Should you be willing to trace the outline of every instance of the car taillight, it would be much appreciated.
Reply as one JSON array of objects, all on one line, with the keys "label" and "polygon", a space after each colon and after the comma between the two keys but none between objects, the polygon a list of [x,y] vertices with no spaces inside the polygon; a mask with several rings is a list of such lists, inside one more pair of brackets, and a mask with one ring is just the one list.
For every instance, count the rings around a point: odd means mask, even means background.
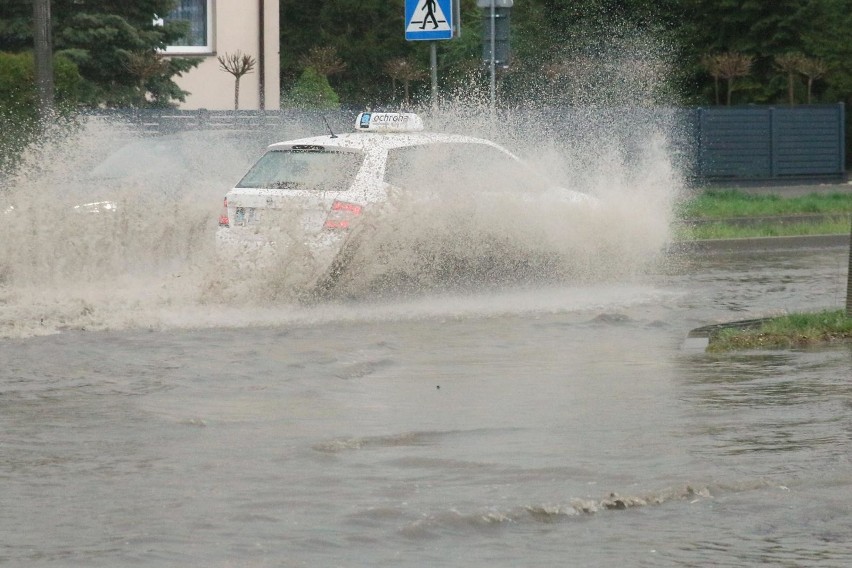
[{"label": "car taillight", "polygon": [[227,198],[228,197],[224,198],[224,203],[222,212],[219,217],[219,221],[218,223],[220,227],[229,227],[228,204]]},{"label": "car taillight", "polygon": [[334,200],[324,224],[324,228],[333,230],[348,229],[352,221],[360,215],[362,211],[362,205]]}]

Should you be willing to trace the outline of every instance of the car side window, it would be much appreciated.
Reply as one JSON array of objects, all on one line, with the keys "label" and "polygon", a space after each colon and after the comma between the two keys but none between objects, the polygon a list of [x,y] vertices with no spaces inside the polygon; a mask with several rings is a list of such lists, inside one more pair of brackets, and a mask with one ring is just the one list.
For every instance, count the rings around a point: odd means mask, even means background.
[{"label": "car side window", "polygon": [[408,189],[434,189],[463,188],[475,190],[489,190],[506,184],[506,189],[512,189],[525,178],[523,165],[512,156],[496,147],[479,143],[432,143],[389,150],[384,180],[391,185]]}]

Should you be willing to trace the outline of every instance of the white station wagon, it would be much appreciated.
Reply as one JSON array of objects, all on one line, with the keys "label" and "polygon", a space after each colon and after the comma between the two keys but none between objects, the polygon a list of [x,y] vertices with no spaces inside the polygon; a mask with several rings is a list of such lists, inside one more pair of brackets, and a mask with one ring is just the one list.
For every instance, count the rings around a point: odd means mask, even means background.
[{"label": "white station wagon", "polygon": [[[261,249],[274,249],[278,255],[293,246],[308,247],[321,270],[331,265],[353,240],[366,238],[365,219],[379,219],[402,201],[452,199],[456,196],[510,191],[527,200],[537,199],[543,182],[530,168],[510,151],[491,141],[467,136],[424,132],[422,119],[414,113],[361,112],[357,117],[354,132],[311,137],[273,144],[232,190],[225,197],[217,234],[217,248],[230,256],[251,254]],[[591,199],[586,194],[559,188],[559,200],[587,204]]]}]

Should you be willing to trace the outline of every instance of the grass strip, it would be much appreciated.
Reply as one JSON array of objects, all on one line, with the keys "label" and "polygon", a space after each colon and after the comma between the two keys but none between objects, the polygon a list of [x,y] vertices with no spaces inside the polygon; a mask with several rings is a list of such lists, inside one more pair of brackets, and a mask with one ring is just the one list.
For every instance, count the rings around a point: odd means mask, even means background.
[{"label": "grass strip", "polygon": [[714,352],[748,349],[781,349],[813,346],[832,343],[852,341],[852,320],[843,310],[809,313],[796,313],[771,319],[754,329],[723,329],[710,335],[707,351]]},{"label": "grass strip", "polygon": [[735,217],[763,217],[781,215],[810,214],[835,214],[852,213],[852,193],[813,194],[793,197],[783,197],[776,195],[754,195],[735,190],[709,190],[679,205],[676,216],[681,219],[715,219]]},{"label": "grass strip", "polygon": [[[813,194],[791,197],[784,197],[777,195],[755,195],[736,190],[709,190],[679,205],[676,211],[679,222],[676,232],[676,239],[683,241],[713,239],[730,239],[763,237],[844,234],[849,232],[849,220],[843,216],[852,214],[852,193]],[[814,215],[815,219],[790,222],[790,216]]]}]

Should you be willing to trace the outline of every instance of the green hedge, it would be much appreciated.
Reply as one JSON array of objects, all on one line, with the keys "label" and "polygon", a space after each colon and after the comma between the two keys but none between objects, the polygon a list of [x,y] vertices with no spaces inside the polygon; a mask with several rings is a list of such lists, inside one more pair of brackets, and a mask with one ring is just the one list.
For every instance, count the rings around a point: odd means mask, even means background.
[{"label": "green hedge", "polygon": [[[0,167],[5,175],[12,170],[22,149],[35,140],[40,132],[38,98],[35,83],[35,67],[32,53],[8,53],[0,52]],[[64,56],[54,56],[55,105],[57,113],[64,117],[70,116],[76,107],[82,80],[75,64]]]}]

